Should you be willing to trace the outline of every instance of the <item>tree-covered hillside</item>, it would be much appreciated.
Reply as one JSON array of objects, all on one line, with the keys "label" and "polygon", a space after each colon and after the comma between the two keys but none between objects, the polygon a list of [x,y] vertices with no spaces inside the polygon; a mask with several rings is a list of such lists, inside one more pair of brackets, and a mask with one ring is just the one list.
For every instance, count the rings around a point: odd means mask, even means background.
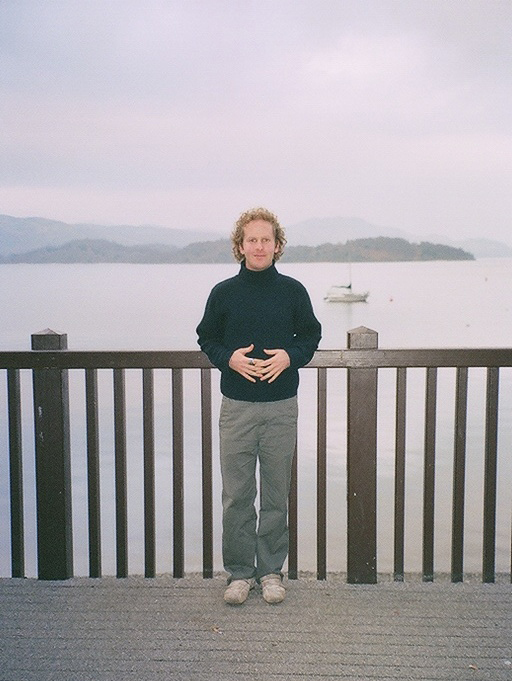
[{"label": "tree-covered hillside", "polygon": [[[0,259],[0,263],[142,263],[150,264],[169,263],[226,263],[234,261],[229,240],[221,240],[193,243],[181,248],[158,244],[127,246],[104,240],[95,240],[86,239],[73,241],[58,247],[47,247],[24,253],[11,255]],[[333,245],[328,243],[317,246],[287,246],[283,256],[283,262],[351,262],[376,261],[466,260],[474,259],[473,255],[459,248],[425,242],[416,244],[400,238],[379,237],[353,240]]]}]

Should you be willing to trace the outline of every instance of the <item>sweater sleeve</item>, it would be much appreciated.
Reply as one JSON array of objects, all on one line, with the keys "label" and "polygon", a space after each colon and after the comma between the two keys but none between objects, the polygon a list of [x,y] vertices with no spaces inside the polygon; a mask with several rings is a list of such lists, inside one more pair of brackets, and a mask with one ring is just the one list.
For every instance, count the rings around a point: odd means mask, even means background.
[{"label": "sweater sleeve", "polygon": [[223,320],[224,316],[220,307],[218,297],[214,288],[210,294],[206,304],[205,311],[202,319],[196,329],[198,336],[198,343],[201,349],[208,357],[211,363],[219,369],[223,370],[228,368],[231,353],[223,344]]},{"label": "sweater sleeve", "polygon": [[295,331],[293,343],[289,346],[284,348],[290,357],[290,368],[295,369],[303,367],[311,360],[319,344],[321,337],[321,327],[320,323],[315,316],[309,295],[304,287],[300,285],[296,301],[294,314],[295,320]]}]

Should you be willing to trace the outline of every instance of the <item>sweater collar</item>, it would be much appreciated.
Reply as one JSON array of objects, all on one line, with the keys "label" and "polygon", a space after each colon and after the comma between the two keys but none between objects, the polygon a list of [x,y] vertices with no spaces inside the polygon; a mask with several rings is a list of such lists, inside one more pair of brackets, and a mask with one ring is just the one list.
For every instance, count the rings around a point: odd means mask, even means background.
[{"label": "sweater collar", "polygon": [[240,267],[239,276],[246,282],[260,285],[264,285],[269,283],[277,277],[278,273],[275,266],[275,260],[270,267],[260,271],[249,270],[246,266],[245,260],[243,260]]}]

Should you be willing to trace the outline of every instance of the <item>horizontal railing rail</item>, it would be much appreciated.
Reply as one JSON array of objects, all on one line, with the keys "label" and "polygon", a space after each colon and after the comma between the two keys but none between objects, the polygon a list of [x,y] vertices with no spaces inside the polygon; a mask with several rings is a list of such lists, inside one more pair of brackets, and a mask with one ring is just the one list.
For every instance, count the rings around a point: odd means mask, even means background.
[{"label": "horizontal railing rail", "polygon": [[[73,575],[73,555],[70,453],[68,369],[85,371],[89,575],[102,575],[98,370],[111,369],[113,374],[116,575],[128,576],[127,414],[125,369],[142,369],[144,540],[144,570],[147,577],[156,575],[155,432],[154,369],[170,369],[172,392],[172,442],[169,454],[172,461],[173,575],[180,578],[185,572],[184,533],[184,369],[200,370],[202,548],[203,576],[213,575],[213,472],[212,365],[201,351],[68,351],[66,336],[46,332],[33,335],[33,351],[0,352],[0,368],[7,372],[7,443],[10,497],[11,575],[17,578],[25,575],[21,370],[32,370],[37,510],[37,553],[38,575],[41,579],[64,579]],[[377,496],[378,374],[381,369],[396,369],[393,573],[396,580],[404,580],[407,399],[408,369],[420,368],[426,370],[423,478],[422,541],[422,572],[424,581],[434,580],[436,433],[438,368],[456,369],[453,466],[451,569],[452,581],[463,581],[466,490],[466,446],[469,368],[485,369],[486,381],[483,482],[482,580],[491,583],[495,578],[499,395],[500,369],[512,366],[512,349],[378,349],[376,332],[362,327],[349,331],[347,350],[318,350],[306,369],[316,370],[316,470],[317,484],[316,535],[317,575],[320,580],[327,577],[327,453],[328,369],[347,369],[347,507],[347,580],[352,583],[374,583],[377,579]],[[298,521],[297,462],[295,458],[289,504],[290,548],[288,571],[290,578],[298,578]]]},{"label": "horizontal railing rail", "polygon": [[[312,360],[306,368],[396,368],[405,367],[412,368],[439,367],[512,367],[512,348],[474,349],[444,348],[446,349],[371,349],[317,350]],[[64,350],[56,352],[51,350],[0,352],[0,369],[79,369],[150,368],[183,369],[188,368],[207,369],[213,366],[201,351],[80,351]]]}]

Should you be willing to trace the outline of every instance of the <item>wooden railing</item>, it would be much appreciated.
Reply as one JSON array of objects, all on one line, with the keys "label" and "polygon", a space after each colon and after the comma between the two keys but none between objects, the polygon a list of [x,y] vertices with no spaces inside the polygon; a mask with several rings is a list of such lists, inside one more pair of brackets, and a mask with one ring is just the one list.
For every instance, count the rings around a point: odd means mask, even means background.
[{"label": "wooden railing", "polygon": [[[32,336],[32,351],[0,352],[0,368],[7,372],[7,442],[0,455],[8,457],[10,501],[11,576],[25,576],[25,555],[21,371],[32,370],[34,422],[37,525],[37,571],[39,579],[65,579],[73,576],[72,500],[68,372],[74,369],[85,370],[85,383],[89,576],[102,576],[102,552],[100,490],[100,455],[98,413],[98,370],[109,369],[113,372],[115,494],[115,548],[117,577],[128,577],[127,418],[125,392],[125,369],[142,369],[144,542],[144,572],[147,577],[156,576],[156,550],[154,369],[170,369],[172,390],[172,457],[173,575],[181,578],[185,573],[184,530],[184,369],[200,371],[202,547],[203,577],[212,577],[214,570],[212,463],[214,436],[212,413],[212,365],[200,351],[68,351],[66,336],[47,331]],[[404,580],[407,369],[422,368],[426,371],[425,391],[424,474],[422,532],[422,577],[426,582],[434,579],[434,566],[437,379],[439,368],[450,367],[456,369],[451,550],[451,580],[464,580],[464,542],[466,493],[465,476],[468,387],[468,370],[474,366],[486,370],[483,501],[482,580],[489,583],[495,580],[499,391],[500,368],[512,367],[512,349],[378,349],[377,332],[361,327],[348,332],[347,350],[319,350],[304,371],[317,371],[316,466],[317,481],[316,549],[317,577],[325,580],[327,573],[327,382],[329,369],[347,369],[347,529],[347,580],[351,583],[375,583],[377,579],[377,384],[379,369],[396,369],[394,519],[393,571],[395,580]],[[290,546],[288,576],[298,578],[298,526],[297,461],[296,457],[289,503]]]}]

